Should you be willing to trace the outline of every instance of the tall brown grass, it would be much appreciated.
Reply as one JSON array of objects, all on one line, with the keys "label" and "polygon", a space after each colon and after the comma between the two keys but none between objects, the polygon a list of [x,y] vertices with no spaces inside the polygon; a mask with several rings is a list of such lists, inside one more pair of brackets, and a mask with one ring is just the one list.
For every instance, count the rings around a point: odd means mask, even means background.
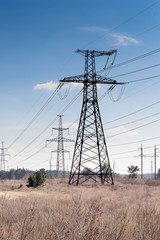
[{"label": "tall brown grass", "polygon": [[[116,182],[114,186],[70,186],[62,182],[48,181],[45,186],[37,189],[29,189],[25,187],[22,189],[15,189],[22,182],[4,182],[0,184],[0,193],[4,193],[0,197],[0,239],[5,240],[94,240],[160,240],[160,186],[149,186],[146,184],[136,184]],[[16,187],[10,188],[9,184]]]}]

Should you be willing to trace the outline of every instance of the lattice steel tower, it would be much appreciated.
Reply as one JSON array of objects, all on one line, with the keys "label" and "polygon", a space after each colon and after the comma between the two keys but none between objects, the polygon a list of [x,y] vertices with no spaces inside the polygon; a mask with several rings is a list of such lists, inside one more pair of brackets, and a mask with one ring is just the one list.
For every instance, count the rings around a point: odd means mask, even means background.
[{"label": "lattice steel tower", "polygon": [[103,56],[107,55],[108,57],[117,52],[116,50],[112,50],[108,52],[104,51],[86,50],[79,50],[79,48],[76,52],[81,54],[81,55],[85,56],[85,70],[84,75],[80,75],[71,77],[63,78],[65,79],[59,81],[63,83],[66,82],[72,82],[83,83],[83,101],[80,118],[74,151],[73,156],[72,164],[69,179],[69,184],[77,184],[82,183],[90,179],[98,183],[97,177],[99,177],[102,184],[109,181],[113,184],[113,180],[112,171],[110,165],[109,157],[107,149],[105,137],[98,104],[97,93],[97,84],[110,84],[114,86],[118,84],[123,84],[109,78],[101,76],[96,74],[95,63],[95,57]]},{"label": "lattice steel tower", "polygon": [[74,140],[68,139],[63,137],[63,132],[64,130],[68,130],[68,128],[63,128],[62,125],[62,119],[63,115],[58,115],[59,119],[59,127],[57,128],[52,128],[52,130],[58,130],[58,138],[50,139],[46,140],[49,142],[58,142],[57,150],[52,151],[51,153],[56,152],[57,152],[57,161],[56,165],[57,177],[61,176],[59,175],[65,176],[65,164],[64,153],[66,152],[70,152],[64,149],[64,142],[74,142]]},{"label": "lattice steel tower", "polygon": [[7,149],[8,148],[4,148],[4,143],[2,140],[2,147],[0,149],[1,150],[0,157],[0,170],[1,170],[5,171],[6,169],[5,165],[6,167],[6,161],[8,160],[5,160],[5,157],[10,155],[5,153],[5,152]]}]

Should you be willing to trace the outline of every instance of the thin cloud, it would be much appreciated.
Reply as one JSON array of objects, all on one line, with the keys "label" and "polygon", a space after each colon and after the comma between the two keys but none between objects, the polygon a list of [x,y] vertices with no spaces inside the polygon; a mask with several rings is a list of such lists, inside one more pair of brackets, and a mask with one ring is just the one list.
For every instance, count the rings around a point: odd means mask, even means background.
[{"label": "thin cloud", "polygon": [[[34,88],[36,90],[49,90],[51,91],[56,89],[59,84],[60,83],[56,83],[52,81],[51,81],[49,82],[48,82],[40,84],[35,85]],[[67,89],[71,87],[71,89],[74,89],[78,87],[82,87],[82,84],[78,83],[73,83],[69,84],[64,84],[62,88],[65,89]]]},{"label": "thin cloud", "polygon": [[64,122],[63,127],[68,128],[76,128],[77,130],[78,126],[78,123],[70,122],[66,123],[65,124]]},{"label": "thin cloud", "polygon": [[127,46],[131,44],[139,44],[139,41],[134,38],[124,35],[117,33],[109,33],[111,37],[113,37],[116,41],[117,42],[113,45],[122,46]]},{"label": "thin cloud", "polygon": [[48,82],[40,84],[35,85],[34,88],[36,90],[45,90],[43,89],[48,90],[52,90],[56,89],[59,83],[54,83],[53,81],[49,81],[51,82]]},{"label": "thin cloud", "polygon": [[123,135],[130,135],[135,136],[139,135],[139,132],[134,130],[132,131],[130,131],[130,129],[123,126],[121,126],[113,129],[105,130],[105,131],[109,137],[109,135],[114,135],[123,133]]},{"label": "thin cloud", "polygon": [[[107,40],[109,40],[113,42],[113,45],[118,46],[127,46],[132,44],[137,45],[140,43],[138,40],[134,38],[129,36],[126,34],[124,34],[116,32],[110,32],[110,30],[106,28],[99,27],[93,26],[89,26],[91,27],[82,27],[81,30],[89,32],[95,33],[99,32],[102,33],[107,36]],[[114,39],[114,43],[113,41]]]}]

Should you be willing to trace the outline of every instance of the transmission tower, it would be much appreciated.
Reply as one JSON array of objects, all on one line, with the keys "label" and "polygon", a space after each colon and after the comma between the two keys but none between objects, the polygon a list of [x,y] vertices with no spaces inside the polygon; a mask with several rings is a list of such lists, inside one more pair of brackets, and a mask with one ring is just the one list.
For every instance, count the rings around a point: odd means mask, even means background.
[{"label": "transmission tower", "polygon": [[6,166],[7,159],[6,161],[5,158],[5,157],[10,155],[5,153],[5,152],[7,149],[8,148],[4,148],[4,143],[2,140],[2,147],[0,148],[1,152],[0,156],[1,160],[0,165],[0,169],[1,171],[5,171],[6,169],[5,165]]},{"label": "transmission tower", "polygon": [[52,130],[58,130],[58,137],[53,139],[48,139],[47,142],[58,142],[57,150],[52,151],[51,154],[54,152],[57,152],[57,160],[56,167],[57,177],[58,177],[62,174],[63,177],[65,177],[65,164],[64,153],[66,152],[70,152],[64,149],[64,142],[74,142],[74,140],[68,139],[63,137],[63,132],[64,130],[68,130],[68,128],[63,128],[62,125],[62,116],[64,115],[58,115],[59,119],[59,127],[57,128],[52,128]]},{"label": "transmission tower", "polygon": [[95,61],[95,57],[104,56],[110,56],[117,53],[117,50],[112,50],[108,52],[104,51],[86,50],[79,50],[75,51],[85,57],[85,70],[83,75],[74,76],[65,78],[59,81],[63,83],[66,82],[83,83],[83,100],[81,112],[75,146],[73,156],[72,164],[69,179],[69,184],[77,184],[82,183],[90,179],[98,183],[97,177],[99,177],[102,183],[111,181],[112,185],[113,183],[112,171],[110,165],[109,157],[107,149],[105,137],[98,104],[97,93],[97,84],[111,84],[110,91],[118,84],[125,84],[123,83],[119,83],[115,80],[105,77],[96,74]]}]

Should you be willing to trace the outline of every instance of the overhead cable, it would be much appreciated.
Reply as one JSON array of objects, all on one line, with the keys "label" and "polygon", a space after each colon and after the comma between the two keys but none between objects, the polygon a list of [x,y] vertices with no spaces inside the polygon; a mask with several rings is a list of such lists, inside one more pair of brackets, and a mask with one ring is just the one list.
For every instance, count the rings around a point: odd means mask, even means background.
[{"label": "overhead cable", "polygon": [[33,123],[39,116],[51,101],[55,96],[57,93],[59,89],[60,85],[61,84],[59,84],[52,94],[50,96],[45,103],[41,108],[35,115],[27,125],[21,132],[12,142],[8,147],[9,148],[15,144],[26,131]]},{"label": "overhead cable", "polygon": [[131,145],[137,143],[141,143],[152,140],[159,139],[160,139],[160,136],[156,137],[154,137],[146,139],[144,139],[137,141],[123,143],[119,144],[110,145],[107,147],[116,147],[120,146]]},{"label": "overhead cable", "polygon": [[155,120],[153,121],[142,125],[134,128],[132,129],[127,130],[113,135],[107,137],[107,138],[111,138],[116,136],[124,134],[135,130],[149,125],[157,122],[160,121],[160,119]]},{"label": "overhead cable", "polygon": [[145,120],[149,118],[160,114],[160,112],[153,114],[139,119],[129,122],[122,124],[120,124],[116,126],[104,129],[104,130],[108,130],[117,128],[123,126],[135,123],[139,121]]},{"label": "overhead cable", "polygon": [[146,70],[156,67],[160,66],[160,64],[157,64],[143,68],[139,69],[129,72],[117,75],[109,77],[111,78],[114,79],[112,78],[117,78],[123,76],[135,73]]},{"label": "overhead cable", "polygon": [[125,82],[125,84],[135,83],[136,82],[143,81],[151,79],[160,77],[160,75],[154,75],[156,76],[146,77],[148,78],[143,78],[131,81]]},{"label": "overhead cable", "polygon": [[[110,33],[122,26],[134,19],[138,16],[142,14],[146,11],[154,6],[160,2],[160,0],[157,1],[151,4],[147,7],[140,11],[136,14],[132,16],[126,20],[115,27],[111,29]],[[89,45],[93,43],[94,42],[95,42],[100,39],[107,35],[109,33],[106,33],[102,35],[91,41],[87,44],[84,45]]]},{"label": "overhead cable", "polygon": [[[57,116],[41,131],[42,132],[37,135],[39,136],[37,136],[29,143],[20,151],[15,155],[12,157],[12,159],[16,157],[21,153],[23,152],[32,144],[48,129],[58,118]],[[70,104],[66,104],[68,105],[63,108],[63,110],[57,115],[62,115],[67,109],[68,111],[68,109],[78,98],[81,94],[82,90],[77,94],[76,95],[69,103]]]},{"label": "overhead cable", "polygon": [[125,65],[138,60],[141,59],[142,59],[149,56],[157,53],[160,52],[160,48],[158,48],[149,52],[138,56],[131,59],[125,61],[118,64],[116,64],[111,67],[112,69],[118,67]]},{"label": "overhead cable", "polygon": [[156,105],[160,103],[160,101],[158,101],[145,107],[137,110],[128,114],[123,116],[110,121],[104,123],[103,125],[111,123],[122,119],[137,113],[149,108]]}]

